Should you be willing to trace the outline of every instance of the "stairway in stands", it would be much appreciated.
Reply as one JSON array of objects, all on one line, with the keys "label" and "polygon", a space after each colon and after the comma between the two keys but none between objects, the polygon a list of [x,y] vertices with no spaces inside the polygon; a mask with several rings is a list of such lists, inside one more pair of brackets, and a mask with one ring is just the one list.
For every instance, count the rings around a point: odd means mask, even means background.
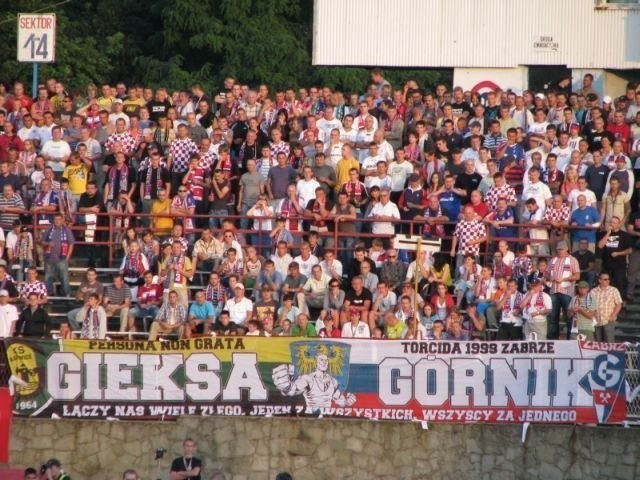
[{"label": "stairway in stands", "polygon": [[632,301],[627,301],[625,306],[619,315],[616,327],[616,341],[621,342],[627,342],[636,343],[640,342],[640,283],[635,292],[634,297]]}]

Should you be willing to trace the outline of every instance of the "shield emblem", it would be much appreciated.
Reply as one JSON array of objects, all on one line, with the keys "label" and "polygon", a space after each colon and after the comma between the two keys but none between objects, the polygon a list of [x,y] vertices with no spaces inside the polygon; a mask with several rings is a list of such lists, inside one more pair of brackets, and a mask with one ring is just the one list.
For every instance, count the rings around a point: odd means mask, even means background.
[{"label": "shield emblem", "polygon": [[344,392],[348,384],[349,374],[349,365],[350,345],[343,343],[331,341],[319,341],[308,340],[294,342],[290,344],[290,350],[293,366],[294,364],[294,377],[297,378],[301,375],[311,373],[317,369],[324,370],[331,376],[337,380],[340,390]]}]

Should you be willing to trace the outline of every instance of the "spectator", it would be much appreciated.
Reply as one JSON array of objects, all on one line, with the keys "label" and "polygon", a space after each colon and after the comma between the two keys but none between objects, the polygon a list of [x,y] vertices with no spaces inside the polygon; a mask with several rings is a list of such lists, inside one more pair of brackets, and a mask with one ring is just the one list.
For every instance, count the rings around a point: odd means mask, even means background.
[{"label": "spectator", "polygon": [[535,334],[538,340],[543,340],[548,338],[547,330],[555,335],[555,332],[548,323],[548,317],[552,310],[552,300],[550,296],[543,291],[543,283],[538,279],[534,279],[529,283],[530,289],[520,304],[523,320],[525,320],[523,330],[525,339],[529,339],[531,334]]},{"label": "spectator", "polygon": [[611,278],[608,273],[604,272],[599,274],[598,285],[589,292],[596,305],[596,312],[595,317],[596,323],[594,335],[596,341],[612,343],[615,342],[615,325],[618,316],[623,306],[623,302],[619,290],[611,285]]},{"label": "spectator", "polygon": [[191,438],[186,438],[183,442],[183,456],[177,458],[172,461],[170,472],[170,480],[201,480],[202,461],[194,455],[197,445],[195,441]]},{"label": "spectator", "polygon": [[179,338],[183,338],[184,336],[187,319],[187,310],[186,306],[179,302],[179,297],[177,292],[171,290],[168,294],[167,301],[163,303],[159,311],[151,325],[150,331],[148,339],[151,341],[155,341],[159,335],[178,333],[177,334]]},{"label": "spectator", "polygon": [[81,339],[105,339],[107,330],[107,314],[105,310],[100,304],[99,296],[95,293],[90,293],[88,297],[87,303],[80,309],[76,316],[76,323],[81,325]]},{"label": "spectator", "polygon": [[224,310],[228,311],[230,316],[231,321],[246,331],[247,322],[252,319],[253,313],[253,305],[252,301],[244,296],[245,292],[245,286],[241,283],[237,283],[233,288],[235,296],[226,301],[224,308]]},{"label": "spectator", "polygon": [[623,225],[619,217],[613,216],[610,220],[606,232],[598,244],[602,257],[602,272],[608,273],[611,280],[611,285],[624,294],[627,292],[627,275],[626,270],[628,258],[632,252],[632,243],[631,236],[626,231],[622,230]]},{"label": "spectator", "polygon": [[598,307],[593,295],[589,292],[590,284],[584,281],[577,282],[577,293],[572,300],[569,312],[572,319],[572,327],[571,332],[574,339],[576,334],[584,336],[588,340],[594,340],[594,330],[595,332],[594,322]]},{"label": "spectator", "polygon": [[26,304],[17,321],[15,332],[15,336],[22,337],[45,338],[48,331],[50,320],[48,315],[39,302],[39,297],[37,293],[29,293]]},{"label": "spectator", "polygon": [[122,274],[115,274],[113,277],[113,284],[106,287],[102,300],[102,305],[104,306],[107,316],[111,316],[119,314],[120,320],[120,332],[125,332],[129,327],[128,319],[131,302],[131,294],[129,286],[125,283]]},{"label": "spectator", "polygon": [[154,274],[148,270],[143,273],[144,283],[138,288],[137,297],[137,306],[129,310],[128,327],[130,331],[136,331],[135,319],[147,317],[156,318],[162,303],[163,293],[162,286],[152,282],[154,281]]},{"label": "spectator", "polygon": [[160,266],[159,277],[163,284],[165,291],[169,290],[174,291],[178,294],[181,304],[187,307],[189,299],[187,285],[189,280],[193,274],[193,269],[190,258],[184,252],[183,246],[182,242],[174,239],[171,245],[171,255],[164,260]]},{"label": "spectator", "polygon": [[299,313],[296,317],[296,322],[293,326],[291,332],[291,336],[296,337],[316,337],[317,333],[314,325],[310,324],[310,320],[308,315],[304,313]]},{"label": "spectator", "polygon": [[46,230],[43,234],[41,244],[44,249],[45,271],[45,282],[50,296],[55,296],[54,281],[59,280],[63,296],[71,296],[69,281],[69,260],[73,254],[75,240],[72,232],[68,227],[63,224],[63,214],[57,213],[54,217],[53,225]]}]

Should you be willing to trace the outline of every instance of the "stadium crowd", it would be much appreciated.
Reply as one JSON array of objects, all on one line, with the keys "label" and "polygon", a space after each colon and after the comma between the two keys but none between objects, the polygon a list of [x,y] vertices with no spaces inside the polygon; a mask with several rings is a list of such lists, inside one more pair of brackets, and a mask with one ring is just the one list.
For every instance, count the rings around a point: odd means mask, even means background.
[{"label": "stadium crowd", "polygon": [[[255,90],[228,77],[221,91],[211,97],[196,83],[189,91],[118,85],[89,85],[83,94],[70,94],[63,83],[50,78],[31,99],[20,82],[0,90],[0,238],[5,261],[0,266],[0,336],[47,336],[52,324],[45,309],[50,296],[72,296],[68,259],[82,254],[91,264],[75,296],[77,305],[59,327],[61,337],[106,338],[108,317],[119,317],[121,332],[141,330],[139,318],[150,319],[149,340],[169,335],[276,335],[399,339],[520,340],[534,333],[541,339],[576,336],[613,342],[616,319],[626,300],[632,299],[640,263],[640,218],[637,195],[640,148],[640,89],[633,84],[619,97],[599,96],[588,73],[575,93],[566,78],[544,92],[494,91],[484,96],[441,84],[427,92],[411,80],[402,86],[392,86],[376,68],[364,94],[315,87],[272,91],[264,84]],[[94,267],[106,264],[104,242],[116,242],[123,257],[112,284],[103,286]],[[393,237],[407,233],[441,241],[439,251],[414,253],[394,247]],[[105,238],[110,221],[118,238]],[[42,282],[37,266],[45,268]]]}]

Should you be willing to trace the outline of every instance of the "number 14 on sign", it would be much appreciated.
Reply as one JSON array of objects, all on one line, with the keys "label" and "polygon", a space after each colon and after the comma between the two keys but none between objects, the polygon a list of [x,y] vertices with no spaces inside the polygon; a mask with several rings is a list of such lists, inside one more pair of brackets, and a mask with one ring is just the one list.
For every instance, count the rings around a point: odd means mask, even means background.
[{"label": "number 14 on sign", "polygon": [[38,56],[45,61],[47,59],[49,54],[48,49],[48,34],[44,34],[41,36],[37,36],[34,32],[28,36],[26,41],[22,47],[23,49],[27,49],[30,53],[30,57],[35,60]]}]

